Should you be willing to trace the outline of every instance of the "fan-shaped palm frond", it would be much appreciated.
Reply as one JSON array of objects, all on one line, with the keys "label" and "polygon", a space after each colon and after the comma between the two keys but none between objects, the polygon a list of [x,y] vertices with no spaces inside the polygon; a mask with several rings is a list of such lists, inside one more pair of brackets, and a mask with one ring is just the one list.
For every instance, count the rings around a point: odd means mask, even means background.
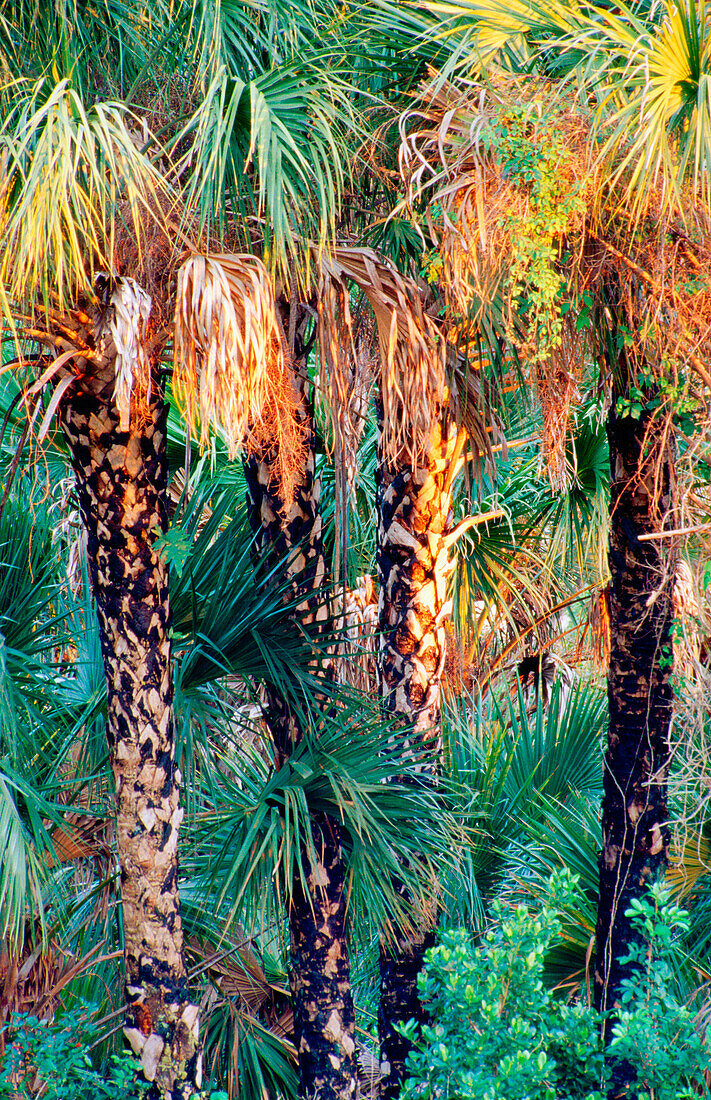
[{"label": "fan-shaped palm frond", "polygon": [[9,311],[9,300],[23,303],[39,294],[48,309],[51,304],[61,308],[83,291],[92,297],[94,273],[101,267],[112,272],[114,242],[117,229],[116,211],[120,203],[128,205],[125,214],[131,234],[141,242],[143,222],[155,218],[160,208],[154,198],[165,194],[165,182],[147,158],[139,152],[131,132],[131,115],[120,104],[99,102],[88,108],[65,79],[54,85],[45,77],[34,83],[23,81],[14,89],[0,132],[0,160],[4,166],[0,208],[0,240],[3,254],[0,269],[3,312]]},{"label": "fan-shaped palm frond", "polygon": [[[576,806],[580,797],[596,800],[602,783],[600,741],[605,715],[605,697],[596,686],[580,682],[567,696],[558,681],[554,686],[548,710],[540,704],[529,714],[520,690],[515,699],[505,696],[474,697],[470,708],[463,699],[449,704],[445,725],[445,782],[451,786],[451,797],[464,807],[463,816],[470,824],[469,841],[456,850],[456,875],[445,880],[445,904],[455,918],[479,927],[489,899],[512,878],[531,876],[527,867],[538,866],[539,850],[536,830],[548,828],[548,804]],[[594,874],[598,873],[595,851],[591,850]],[[594,875],[589,900],[595,898],[596,882]],[[550,875],[550,868],[541,871],[541,883]],[[580,869],[571,862],[570,869],[578,874]]]},{"label": "fan-shaped palm frond", "polygon": [[[176,145],[190,138],[188,158],[190,177],[186,193],[187,209],[198,210],[205,226],[215,216],[224,231],[243,233],[241,245],[246,249],[256,245],[265,260],[290,281],[289,269],[295,258],[308,262],[308,241],[334,239],[336,212],[344,184],[346,157],[344,133],[355,127],[343,81],[331,68],[329,55],[313,51],[244,81],[223,68],[213,78],[195,115],[176,139]],[[232,227],[224,216],[223,195],[228,194],[232,212],[242,218]],[[294,272],[300,281],[307,282],[306,272]]]},{"label": "fan-shaped palm frond", "polygon": [[150,19],[146,18],[146,6],[143,0],[102,0],[97,4],[88,5],[75,0],[53,0],[40,6],[24,0],[9,0],[3,9],[6,22],[0,21],[0,47],[8,70],[14,77],[54,73],[73,82],[75,87],[91,92],[100,82],[110,95],[121,95],[139,73],[149,56],[154,36],[160,36],[170,18],[169,5],[160,0],[151,5]]},{"label": "fan-shaped palm frond", "polygon": [[[219,780],[208,795],[210,807],[196,824],[195,851],[207,844],[212,854],[206,884],[219,884],[219,892],[233,915],[241,906],[264,926],[275,906],[273,887],[286,904],[297,880],[305,878],[307,866],[319,863],[312,824],[314,815],[327,814],[339,823],[355,912],[365,914],[374,927],[395,923],[409,928],[413,907],[427,905],[436,877],[449,860],[454,826],[441,796],[431,784],[417,777],[398,748],[397,735],[363,707],[362,698],[349,705],[334,705],[333,713],[321,716],[318,731],[308,731],[277,772],[268,767],[260,756],[248,753],[239,763],[224,757]],[[406,904],[395,885],[404,881],[414,902]]]}]

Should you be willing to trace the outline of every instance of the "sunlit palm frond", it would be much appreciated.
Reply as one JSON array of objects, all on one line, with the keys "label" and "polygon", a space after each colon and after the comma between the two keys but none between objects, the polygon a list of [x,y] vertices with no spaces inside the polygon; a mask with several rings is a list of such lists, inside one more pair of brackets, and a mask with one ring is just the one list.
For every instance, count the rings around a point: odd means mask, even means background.
[{"label": "sunlit palm frond", "polygon": [[[357,121],[352,117],[347,85],[332,65],[328,54],[315,51],[244,80],[222,68],[213,78],[196,113],[177,140],[189,137],[190,149],[184,162],[191,172],[186,194],[188,210],[198,211],[202,224],[241,234],[244,249],[256,245],[267,264],[275,266],[288,283],[293,277],[292,264],[297,259],[308,266],[308,240],[334,241],[337,210],[348,169],[345,135],[357,129]],[[237,223],[233,226],[223,204],[226,194]],[[305,282],[308,271],[295,273]]]},{"label": "sunlit palm frond", "polygon": [[34,84],[20,81],[13,89],[11,105],[0,129],[0,162],[4,168],[0,188],[0,283],[3,310],[10,308],[8,300],[25,303],[39,293],[46,304],[61,307],[82,291],[91,297],[94,275],[100,267],[112,274],[117,207],[122,203],[130,234],[140,243],[143,221],[156,217],[154,197],[166,192],[162,178],[136,145],[131,133],[131,116],[120,104],[99,102],[88,108],[65,79],[55,85],[43,78]]},{"label": "sunlit palm frond", "polygon": [[427,0],[426,8],[441,19],[441,26],[436,33],[444,39],[459,39],[470,68],[477,73],[492,65],[518,72],[529,66],[540,50],[555,35],[560,35],[576,24],[576,17],[582,8],[578,2],[562,3],[557,0],[540,0],[534,3],[523,0],[442,0]]},{"label": "sunlit palm frond", "polygon": [[184,262],[178,274],[174,351],[174,393],[184,407],[189,424],[198,429],[203,446],[207,441],[210,426],[221,429],[233,455],[243,441],[248,424],[259,420],[265,403],[269,377],[280,377],[284,370],[284,358],[271,281],[261,261],[250,255],[194,255]]},{"label": "sunlit palm frond", "polygon": [[585,76],[598,97],[594,131],[601,147],[601,157],[610,165],[612,182],[619,180],[632,206],[646,206],[653,194],[655,207],[685,210],[684,183],[688,181],[707,207],[709,202],[708,166],[711,149],[711,14],[704,0],[687,0],[680,4],[665,2],[657,19],[642,18],[626,6],[602,14],[595,12],[571,30],[570,44],[586,58]]}]

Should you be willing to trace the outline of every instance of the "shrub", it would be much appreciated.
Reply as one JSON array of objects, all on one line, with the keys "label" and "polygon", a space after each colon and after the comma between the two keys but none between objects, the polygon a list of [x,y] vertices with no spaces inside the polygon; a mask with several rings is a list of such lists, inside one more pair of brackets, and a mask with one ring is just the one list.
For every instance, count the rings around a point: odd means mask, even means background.
[{"label": "shrub", "polygon": [[555,998],[543,983],[544,960],[552,941],[561,933],[559,911],[570,897],[575,883],[566,871],[552,877],[549,900],[536,915],[522,905],[510,910],[501,902],[494,903],[492,924],[478,948],[464,931],[444,931],[439,945],[428,952],[426,969],[419,979],[421,996],[431,1009],[432,1023],[422,1027],[419,1037],[413,1021],[405,1031],[417,1044],[407,1060],[409,1074],[402,1100],[557,1100],[602,1100],[603,1061],[597,1013],[581,1004],[568,1005]]},{"label": "shrub", "polygon": [[673,902],[664,883],[652,885],[646,897],[633,901],[627,913],[641,938],[639,942],[630,944],[627,960],[636,964],[636,974],[622,983],[622,993],[609,1051],[616,1058],[627,1061],[637,1068],[639,1090],[634,1093],[635,1100],[651,1096],[656,1100],[698,1100],[698,1096],[709,1096],[708,1088],[704,1086],[704,1073],[711,1071],[711,1061],[707,1047],[696,1026],[694,1012],[675,995],[673,961],[681,934],[689,928],[688,914]]}]

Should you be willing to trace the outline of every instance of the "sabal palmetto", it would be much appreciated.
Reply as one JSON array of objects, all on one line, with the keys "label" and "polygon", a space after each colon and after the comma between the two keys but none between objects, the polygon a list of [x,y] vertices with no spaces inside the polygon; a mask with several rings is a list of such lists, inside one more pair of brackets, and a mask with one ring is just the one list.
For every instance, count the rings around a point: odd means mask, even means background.
[{"label": "sabal palmetto", "polygon": [[[321,258],[320,333],[322,361],[331,395],[346,391],[354,357],[354,340],[348,305],[348,286],[353,283],[367,299],[375,317],[379,349],[378,541],[379,619],[380,639],[379,688],[385,712],[397,718],[405,732],[402,748],[425,774],[437,771],[441,746],[441,683],[446,651],[445,626],[452,607],[447,598],[451,545],[471,520],[452,530],[450,508],[454,480],[464,464],[464,442],[469,437],[476,462],[492,455],[483,415],[481,396],[473,376],[461,368],[434,320],[425,312],[419,288],[369,249],[337,248]],[[397,1025],[422,1016],[415,979],[426,948],[433,940],[437,903],[433,893],[415,931],[383,945],[381,956],[381,990],[380,1011],[382,1089],[387,1097],[398,1093],[408,1046]]]},{"label": "sabal palmetto", "polygon": [[[316,35],[314,17],[328,13],[328,4],[306,4],[287,13],[277,3],[257,17],[239,5],[158,8],[145,20],[140,3],[102,21],[58,3],[35,13],[19,3],[2,29],[8,67],[17,80],[4,89],[3,149],[7,158],[2,222],[4,305],[23,341],[30,333],[58,354],[30,389],[33,397],[45,383],[59,381],[42,429],[59,406],[72,448],[84,517],[90,530],[90,567],[97,594],[110,693],[110,719],[119,776],[123,731],[133,748],[165,763],[150,773],[168,801],[155,813],[151,795],[119,842],[134,845],[133,871],[146,861],[145,834],[155,840],[150,862],[168,858],[172,871],[154,869],[175,909],[177,894],[174,843],[178,812],[172,754],[165,567],[152,545],[165,527],[165,431],[160,356],[171,331],[173,282],[177,271],[175,241],[188,248],[227,237],[264,254],[284,276],[291,265],[292,305],[297,300],[295,270],[300,238],[324,238],[332,229],[343,176],[337,142],[346,101],[339,86],[337,34]],[[272,348],[277,378],[265,386],[260,374],[258,328],[273,306],[259,260],[193,256],[182,272],[177,350],[188,412],[197,386],[206,414],[216,411],[215,372],[239,362],[256,383],[253,398],[239,408],[234,391],[224,387],[218,417],[236,445],[247,416],[259,427],[258,394],[266,390],[272,429],[290,386],[272,324],[261,343]],[[187,1058],[162,1058],[163,1042],[153,1025],[176,1012],[163,995],[147,997],[137,974],[128,978],[129,997],[137,1003],[128,1032],[160,1088],[181,1095],[195,1087],[195,1012],[185,999],[178,917],[162,914],[175,933],[166,935],[156,912],[155,936],[170,957],[166,964],[186,1027],[169,1020],[168,1035],[185,1037]],[[274,488],[273,472],[288,499],[302,464],[304,430],[287,408],[279,462],[264,464],[266,487]],[[184,188],[182,205],[145,154],[159,149],[149,130],[154,120],[175,160],[164,157],[161,170]],[[167,101],[173,84],[172,51],[174,45],[184,117],[179,123]],[[231,347],[227,359],[204,326],[217,316]],[[167,92],[145,107],[156,65]],[[241,309],[233,292],[248,294],[258,282],[257,310]],[[130,939],[144,913],[127,913],[127,959],[135,954]],[[142,117],[100,97],[119,89]],[[142,705],[146,708],[143,741],[129,726]],[[120,67],[101,74],[94,60],[101,53]],[[151,668],[154,681],[141,690],[133,673]],[[119,788],[128,797],[142,777],[129,774]],[[193,51],[192,82],[184,80],[183,54]],[[112,603],[119,576],[127,587],[122,607]],[[63,77],[56,85],[48,77],[31,84],[37,71]],[[263,429],[261,446],[266,455],[273,441]],[[119,700],[132,679],[137,696]],[[209,371],[198,385],[193,366]],[[120,524],[130,516],[133,528],[129,537]],[[171,844],[160,840],[163,816]],[[128,27],[134,32],[127,52],[123,36]],[[162,895],[158,882],[149,897]]]},{"label": "sabal palmetto", "polygon": [[[706,161],[709,138],[708,106],[704,90],[709,62],[708,27],[704,6],[694,3],[612,11],[546,2],[505,5],[475,1],[429,5],[452,21],[441,30],[470,44],[468,75],[477,79],[485,60],[490,80],[445,90],[445,82],[433,83],[404,154],[419,149],[420,157],[410,174],[420,199],[441,198],[454,275],[466,297],[468,279],[480,294],[487,278],[507,267],[522,272],[515,239],[492,256],[491,243],[507,226],[522,225],[518,200],[531,198],[535,177],[523,178],[505,150],[506,128],[515,116],[528,120],[529,148],[541,148],[541,131],[559,118],[558,182],[572,170],[580,202],[559,232],[549,218],[550,276],[568,298],[582,330],[590,316],[593,353],[613,385],[608,430],[611,460],[610,729],[604,808],[596,995],[603,1006],[613,1003],[624,971],[627,902],[648,875],[656,873],[665,860],[667,843],[665,782],[671,702],[668,664],[662,655],[671,642],[673,554],[659,550],[658,529],[675,527],[672,423],[686,401],[703,408],[710,379],[705,363],[709,344],[707,279],[708,258],[699,230],[709,219]],[[508,196],[501,210],[487,200],[488,170],[501,171],[497,199]],[[547,386],[555,382],[535,346],[533,361]],[[450,234],[446,222],[460,205],[463,216]],[[446,98],[451,92],[446,125],[437,130]],[[531,284],[529,319],[541,287]],[[562,91],[550,77],[568,78]]]},{"label": "sabal palmetto", "polygon": [[[152,545],[166,526],[165,408],[160,357],[170,333],[172,280],[176,272],[175,239],[188,243],[186,224],[165,182],[145,153],[147,127],[120,104],[100,100],[100,89],[113,83],[89,64],[82,29],[62,6],[44,11],[39,18],[20,5],[7,31],[6,62],[17,79],[3,90],[4,121],[0,138],[5,169],[1,218],[3,306],[21,341],[34,338],[56,354],[35,384],[58,383],[46,419],[59,407],[71,448],[83,517],[89,532],[91,574],[98,607],[109,692],[109,728],[119,799],[119,847],[123,864],[129,1036],[142,1057],[147,1074],[165,1095],[189,1095],[198,1079],[196,1008],[187,999],[177,900],[178,775],[173,760],[167,569]],[[258,170],[241,178],[251,194],[254,215],[267,207],[267,224],[278,227],[270,243],[283,263],[288,219],[279,188],[260,189],[259,180],[274,180],[273,159],[287,150],[282,166],[285,181],[292,170],[304,186],[330,144],[315,147],[313,116],[301,150],[282,119],[276,119],[275,138],[264,146],[257,125],[272,122],[258,80],[249,90],[262,109],[252,111],[246,130],[241,116],[216,114],[211,121],[234,153],[246,132],[243,161],[253,156]],[[218,180],[218,197],[225,179],[201,151],[219,146],[200,108],[186,134],[196,135],[192,177],[200,185],[188,197],[202,209],[202,232],[210,230],[206,185]],[[133,94],[143,94],[136,81],[150,69],[151,50],[191,23],[188,10],[161,11],[135,26],[142,57],[136,59]],[[61,80],[32,80],[21,34],[37,34],[46,19],[60,27]],[[40,69],[52,56],[52,32],[34,57]],[[177,15],[177,22],[167,27],[157,16]],[[330,117],[322,113],[319,124],[328,132]],[[251,332],[245,322],[240,353]],[[126,8],[128,23],[140,11]]]}]

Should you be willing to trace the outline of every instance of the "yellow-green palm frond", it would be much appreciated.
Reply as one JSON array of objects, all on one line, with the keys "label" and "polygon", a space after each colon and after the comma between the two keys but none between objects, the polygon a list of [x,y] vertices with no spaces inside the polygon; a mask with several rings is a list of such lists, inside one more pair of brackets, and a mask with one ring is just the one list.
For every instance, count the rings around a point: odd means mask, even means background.
[{"label": "yellow-green palm frond", "polygon": [[277,270],[287,283],[292,280],[295,260],[304,273],[297,272],[304,284],[308,284],[309,241],[334,242],[336,219],[349,163],[344,137],[358,130],[345,82],[330,70],[329,58],[312,55],[308,60],[299,58],[245,81],[221,69],[210,84],[199,107],[176,142],[190,141],[184,164],[191,174],[186,192],[187,210],[198,213],[203,227],[217,224],[217,235],[240,233],[241,248],[257,247],[268,266]]},{"label": "yellow-green palm frond", "polygon": [[708,172],[711,151],[711,10],[703,0],[684,0],[679,4],[666,0],[659,22],[642,21],[621,4],[615,13],[596,9],[573,37],[575,47],[588,56],[587,75],[598,97],[594,136],[600,141],[602,159],[614,166],[613,184],[617,178],[624,183],[626,196],[638,208],[652,199],[655,206],[685,212],[685,184],[708,207],[710,194]]},{"label": "yellow-green palm frond", "polygon": [[493,64],[520,69],[535,56],[541,43],[549,41],[551,36],[564,34],[572,29],[581,10],[576,0],[564,4],[555,0],[464,0],[449,2],[427,2],[423,5],[433,14],[443,19],[443,24],[437,32],[438,37],[463,39],[463,53],[470,67],[480,72]]},{"label": "yellow-green palm frond", "polygon": [[94,276],[99,268],[115,275],[113,256],[117,233],[132,235],[140,247],[144,223],[163,216],[159,197],[167,192],[162,179],[146,157],[141,154],[131,134],[132,116],[118,103],[97,103],[88,109],[66,80],[54,84],[44,79],[32,84],[16,85],[13,105],[0,130],[0,285],[4,289],[3,300],[25,304],[41,299],[45,305],[63,308],[81,292],[91,296]]},{"label": "yellow-green palm frond", "polygon": [[284,368],[284,357],[270,279],[261,261],[249,255],[211,255],[190,255],[178,272],[174,351],[175,361],[174,388],[178,402],[184,406],[188,422],[198,431],[203,445],[207,442],[210,426],[222,430],[232,454],[240,447],[249,425],[260,419],[267,397],[269,376],[282,376]]}]

